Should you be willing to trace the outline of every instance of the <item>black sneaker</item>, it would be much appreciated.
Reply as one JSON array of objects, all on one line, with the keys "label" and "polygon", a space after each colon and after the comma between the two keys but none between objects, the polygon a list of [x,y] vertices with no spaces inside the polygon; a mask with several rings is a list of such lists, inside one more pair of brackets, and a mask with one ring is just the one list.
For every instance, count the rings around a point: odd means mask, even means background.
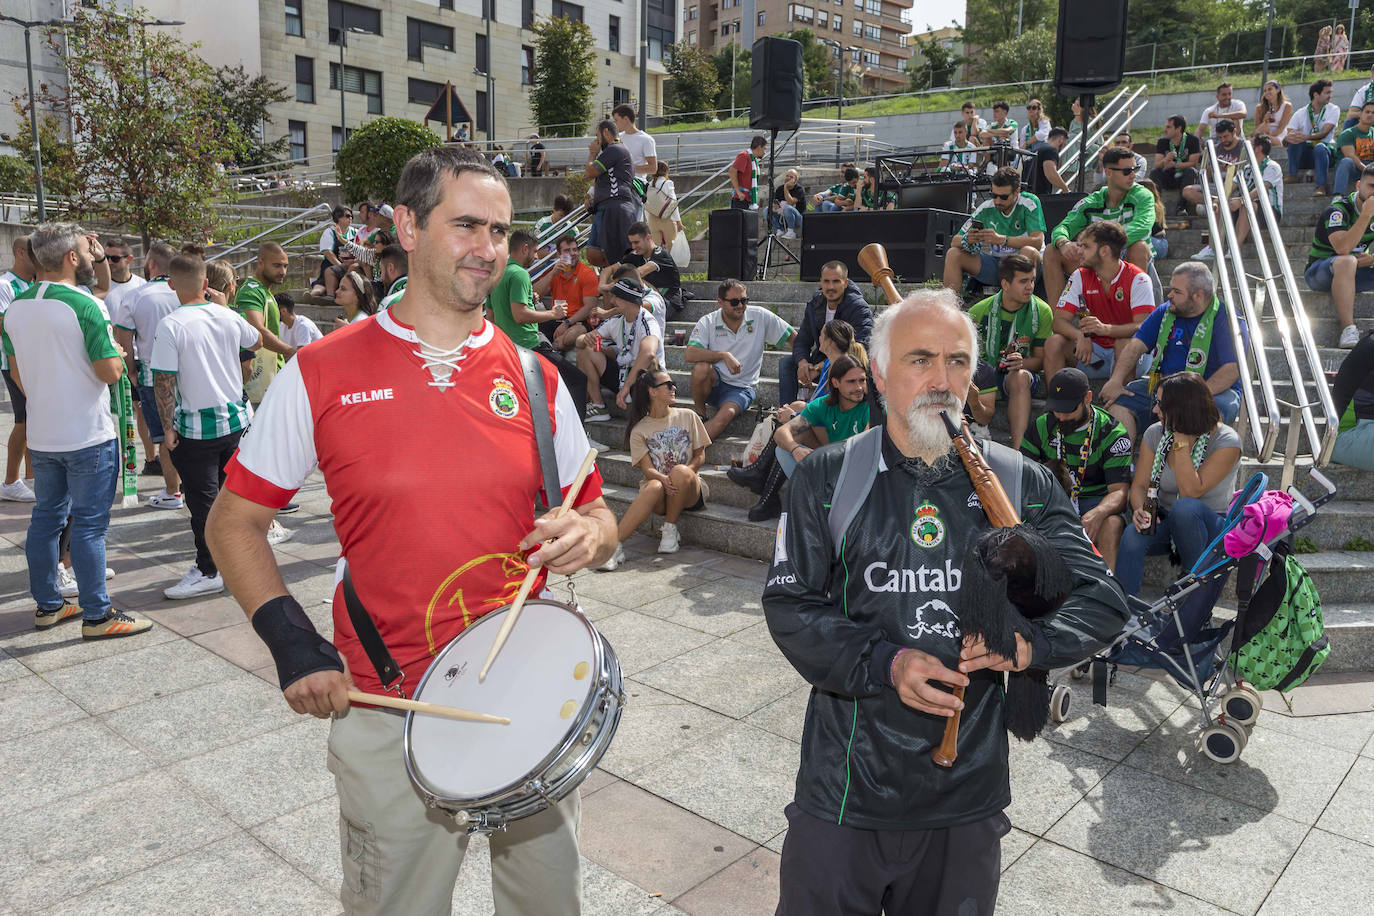
[{"label": "black sneaker", "polygon": [[300,507],[298,504],[293,503],[289,503],[277,510],[277,514],[291,514],[297,512]]},{"label": "black sneaker", "polygon": [[139,476],[162,476],[162,471],[160,462],[156,459],[150,459],[145,462]]}]

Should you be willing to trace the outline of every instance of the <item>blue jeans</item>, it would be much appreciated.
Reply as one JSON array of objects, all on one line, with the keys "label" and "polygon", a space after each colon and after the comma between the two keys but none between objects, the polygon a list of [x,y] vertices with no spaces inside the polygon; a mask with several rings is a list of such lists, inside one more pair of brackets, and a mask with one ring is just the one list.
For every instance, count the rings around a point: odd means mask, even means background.
[{"label": "blue jeans", "polygon": [[797,400],[799,388],[797,377],[797,371],[798,359],[791,353],[780,355],[778,372],[779,382],[779,405],[785,405]]},{"label": "blue jeans", "polygon": [[793,205],[783,202],[781,206],[781,213],[769,209],[769,223],[771,229],[789,229],[795,232],[800,230],[802,226],[802,215]]},{"label": "blue jeans", "polygon": [[59,556],[59,538],[70,515],[72,526],[70,549],[72,568],[78,583],[83,619],[97,621],[107,616],[111,608],[105,585],[106,553],[105,540],[120,470],[118,443],[112,440],[72,452],[44,452],[31,450],[34,472],[36,501],[32,513],[25,550],[28,564],[30,589],[40,611],[54,611],[65,604],[57,585],[56,572]]},{"label": "blue jeans", "polygon": [[1144,535],[1128,520],[1119,548],[1116,573],[1127,595],[1138,595],[1142,583],[1146,555],[1167,554],[1171,540],[1179,553],[1184,574],[1190,571],[1210,542],[1222,529],[1225,517],[1197,499],[1180,496],[1158,521],[1155,534],[1151,536]]},{"label": "blue jeans", "polygon": [[829,200],[823,200],[816,206],[817,212],[844,212],[844,208]]},{"label": "blue jeans", "polygon": [[1327,186],[1328,171],[1332,154],[1330,148],[1322,144],[1311,146],[1305,143],[1299,144],[1285,144],[1288,153],[1287,170],[1288,175],[1297,175],[1300,170],[1313,167],[1316,185]]},{"label": "blue jeans", "polygon": [[1334,195],[1342,195],[1347,194],[1352,181],[1357,181],[1362,171],[1362,167],[1349,157],[1342,157],[1335,170],[1334,182],[1330,189]]},{"label": "blue jeans", "polygon": [[[1316,260],[1307,265],[1304,272],[1304,279],[1310,290],[1330,293],[1334,277],[1333,265],[1335,256]],[[1369,267],[1360,267],[1355,270],[1355,278],[1356,292],[1367,292],[1374,291],[1374,266]]]},{"label": "blue jeans", "polygon": [[1359,420],[1354,427],[1338,434],[1331,456],[1332,462],[1374,472],[1374,420]]}]

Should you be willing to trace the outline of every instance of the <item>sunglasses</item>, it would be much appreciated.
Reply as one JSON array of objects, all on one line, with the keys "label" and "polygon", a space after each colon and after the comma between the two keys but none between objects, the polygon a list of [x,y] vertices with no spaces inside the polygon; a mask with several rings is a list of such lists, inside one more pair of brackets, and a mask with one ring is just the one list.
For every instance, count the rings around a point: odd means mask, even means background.
[{"label": "sunglasses", "polygon": [[1027,106],[1027,111],[1036,111],[1041,110],[1041,106]]},{"label": "sunglasses", "polygon": [[649,388],[660,388],[667,387],[674,390],[677,388],[675,381],[669,379],[664,381],[650,384]]},{"label": "sunglasses", "polygon": [[1006,194],[998,194],[994,192],[989,195],[995,200],[1000,200],[1004,201],[1012,198],[1013,194],[1010,193]]},{"label": "sunglasses", "polygon": [[1115,171],[1124,174],[1131,174],[1138,170],[1134,165],[1129,167],[1111,168],[1108,171]]},{"label": "sunglasses", "polygon": [[107,260],[113,263],[119,263],[126,259],[133,257],[131,255],[121,256],[110,254],[106,254]]},{"label": "sunglasses", "polygon": [[749,305],[750,300],[748,296],[739,297],[726,298],[721,301],[737,307]]}]

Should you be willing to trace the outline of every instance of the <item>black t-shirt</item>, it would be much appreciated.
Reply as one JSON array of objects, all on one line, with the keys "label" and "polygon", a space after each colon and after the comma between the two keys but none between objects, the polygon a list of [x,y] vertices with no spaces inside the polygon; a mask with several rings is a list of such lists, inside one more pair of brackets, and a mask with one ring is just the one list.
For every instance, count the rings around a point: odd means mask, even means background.
[{"label": "black t-shirt", "polygon": [[[805,188],[799,181],[792,189],[793,196],[799,198],[797,203],[793,206],[800,212],[805,212],[808,204],[808,196]],[[772,198],[774,200],[783,200],[783,191],[784,185],[781,184],[774,188]]]},{"label": "black t-shirt", "polygon": [[[1181,163],[1185,162],[1191,157],[1201,153],[1201,145],[1198,137],[1190,133],[1185,132],[1182,139],[1181,148],[1178,152],[1177,160],[1180,165],[1175,166],[1175,170],[1181,170]],[[1162,155],[1168,153],[1176,147],[1167,137],[1161,137],[1156,146],[1156,153]]]},{"label": "black t-shirt", "polygon": [[1034,160],[1030,165],[1027,180],[1030,191],[1038,195],[1051,193],[1055,188],[1045,176],[1043,166],[1044,162],[1052,162],[1057,165],[1060,160],[1060,151],[1052,144],[1043,141],[1033,144],[1029,150],[1034,153]]},{"label": "black t-shirt", "polygon": [[615,198],[631,202],[636,199],[633,184],[634,171],[631,155],[623,143],[617,142],[605,148],[596,159],[602,166],[601,172],[595,180],[594,187],[594,203],[598,205],[607,200]]},{"label": "black t-shirt", "polygon": [[650,261],[657,265],[657,269],[644,278],[645,282],[659,290],[675,290],[681,286],[679,268],[669,252],[661,247],[656,247],[648,258],[631,251],[622,258],[622,263],[639,267]]},{"label": "black t-shirt", "polygon": [[542,143],[536,142],[529,147],[531,159],[531,165],[533,169],[542,169],[545,157],[545,147]]}]

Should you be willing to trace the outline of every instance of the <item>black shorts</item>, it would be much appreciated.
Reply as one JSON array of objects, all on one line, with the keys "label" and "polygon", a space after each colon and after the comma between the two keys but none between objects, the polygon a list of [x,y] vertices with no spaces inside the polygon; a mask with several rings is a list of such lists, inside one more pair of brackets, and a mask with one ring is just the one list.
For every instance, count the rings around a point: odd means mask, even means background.
[{"label": "black shorts", "polygon": [[26,397],[12,378],[10,370],[7,368],[2,371],[5,384],[10,399],[13,405],[14,419],[14,424],[26,424]]},{"label": "black shorts", "polygon": [[601,387],[618,393],[622,384],[619,366],[614,355],[603,351],[603,355],[606,360],[606,365],[600,376]]},{"label": "black shorts", "polygon": [[637,202],[620,199],[614,199],[601,202],[596,213],[597,228],[595,242],[588,242],[588,247],[599,248],[606,256],[609,263],[618,262],[629,249],[628,236],[628,228],[640,218],[641,208]]}]

